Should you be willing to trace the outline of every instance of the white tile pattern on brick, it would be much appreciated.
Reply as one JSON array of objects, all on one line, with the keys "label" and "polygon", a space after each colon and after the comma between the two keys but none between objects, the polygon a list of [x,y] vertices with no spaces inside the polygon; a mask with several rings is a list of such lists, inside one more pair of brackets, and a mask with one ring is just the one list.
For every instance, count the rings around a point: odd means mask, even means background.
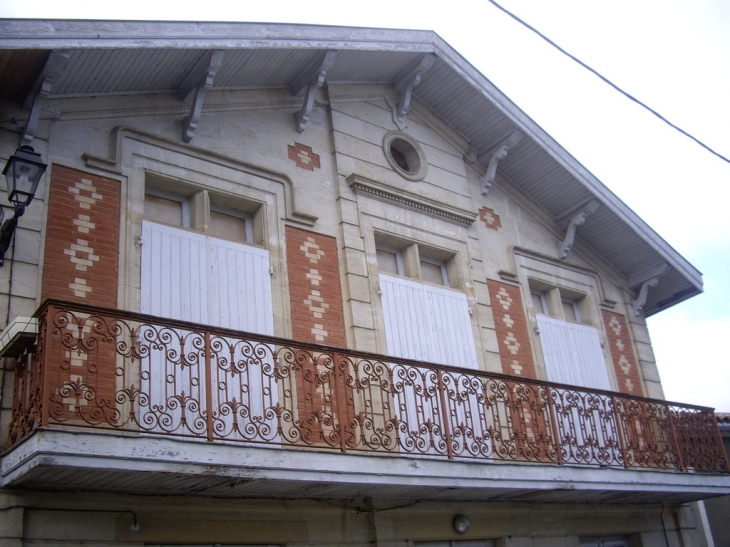
[{"label": "white tile pattern on brick", "polygon": [[[521,346],[513,332],[509,331],[503,342],[509,351],[511,355],[517,356]],[[505,311],[509,311],[513,303],[513,300],[504,287],[501,287],[496,297]],[[516,375],[521,375],[523,368],[516,359],[513,359],[509,366]],[[512,329],[515,322],[509,314],[510,313],[505,313],[502,320],[508,329]]]},{"label": "white tile pattern on brick", "polygon": [[[623,327],[618,319],[614,316],[612,316],[609,322],[609,326],[616,336],[615,347],[620,351],[620,357],[618,363],[623,372],[627,375],[631,372],[632,365],[624,353],[625,345],[620,338],[623,330]],[[624,383],[629,392],[634,391],[634,385],[631,379],[627,377]]]},{"label": "white tile pattern on brick", "polygon": [[[90,180],[83,178],[72,186],[68,187],[68,191],[73,194],[75,199],[82,210],[72,222],[80,234],[88,234],[96,227],[89,215],[84,213],[83,210],[90,211],[97,201],[104,199],[97,191]],[[85,272],[99,261],[99,257],[89,245],[89,240],[80,237],[63,252],[70,257],[68,258],[78,272]],[[68,285],[77,297],[85,298],[88,292],[92,292],[92,287],[87,284],[88,280],[82,277],[76,277],[73,282]]]},{"label": "white tile pattern on brick", "polygon": [[[320,284],[323,278],[318,269],[311,267],[305,278],[310,280],[312,287],[308,296],[303,302],[308,308],[314,319],[322,319],[324,314],[329,309],[329,305],[322,296],[320,291],[316,289]],[[312,264],[316,264],[325,256],[325,252],[320,248],[313,237],[308,237],[306,242],[299,247]],[[323,324],[314,322],[310,331],[314,336],[316,341],[323,342],[329,334],[324,328]]]}]

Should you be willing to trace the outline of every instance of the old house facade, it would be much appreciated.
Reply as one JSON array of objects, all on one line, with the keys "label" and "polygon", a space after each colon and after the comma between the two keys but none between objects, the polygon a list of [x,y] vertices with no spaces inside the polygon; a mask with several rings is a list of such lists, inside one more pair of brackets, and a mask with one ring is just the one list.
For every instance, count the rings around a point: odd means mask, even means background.
[{"label": "old house facade", "polygon": [[702,291],[702,275],[439,37],[430,32],[275,25],[0,20],[0,154],[9,165],[20,144],[31,145],[49,167],[20,221],[0,272],[3,372],[0,528],[8,545],[165,544],[206,545],[379,545],[620,546],[707,545],[701,514],[688,503],[730,493],[730,478],[712,409],[665,402],[644,319]]}]

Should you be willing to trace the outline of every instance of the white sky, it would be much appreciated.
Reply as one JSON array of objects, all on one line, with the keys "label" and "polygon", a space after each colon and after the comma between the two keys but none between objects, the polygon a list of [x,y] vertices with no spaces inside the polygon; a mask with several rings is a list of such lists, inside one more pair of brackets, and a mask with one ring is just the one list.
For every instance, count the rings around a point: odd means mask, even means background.
[{"label": "white sky", "polygon": [[[730,206],[730,167],[633,104],[484,0],[451,0],[446,2],[373,0],[363,2],[280,0],[276,2],[209,0],[198,2],[43,0],[30,1],[0,0],[0,17],[100,19],[191,20],[255,21],[423,29],[434,30],[455,48],[704,274],[705,293],[648,320],[667,399],[716,407],[718,411],[730,412]],[[500,0],[502,5],[527,21],[577,57],[727,157],[730,156],[730,1],[722,0]]]}]

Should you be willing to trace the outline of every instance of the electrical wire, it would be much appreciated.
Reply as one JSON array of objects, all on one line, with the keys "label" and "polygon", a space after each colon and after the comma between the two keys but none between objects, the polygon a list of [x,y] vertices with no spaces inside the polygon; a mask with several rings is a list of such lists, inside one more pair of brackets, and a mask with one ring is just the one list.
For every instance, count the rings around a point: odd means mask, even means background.
[{"label": "electrical wire", "polygon": [[494,0],[487,0],[494,6],[537,35],[552,46],[562,53],[599,78],[604,82],[629,99],[648,111],[668,125],[693,141],[708,151],[722,160],[730,164],[730,159],[716,151],[686,131],[671,122],[666,118],[643,102],[627,92],[618,86],[591,67],[579,59],[562,48],[549,38],[532,26],[499,4]]}]

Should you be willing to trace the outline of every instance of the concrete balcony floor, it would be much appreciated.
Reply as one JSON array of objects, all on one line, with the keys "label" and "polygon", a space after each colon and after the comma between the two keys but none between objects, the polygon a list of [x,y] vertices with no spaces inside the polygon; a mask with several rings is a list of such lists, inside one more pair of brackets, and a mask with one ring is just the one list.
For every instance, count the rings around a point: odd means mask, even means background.
[{"label": "concrete balcony floor", "polygon": [[730,475],[654,470],[460,460],[447,461],[427,457],[332,452],[313,449],[198,441],[145,434],[134,435],[88,430],[39,429],[5,454],[0,464],[1,487],[48,490],[77,490],[161,495],[198,495],[219,497],[308,498],[344,498],[359,497],[449,500],[632,503],[679,503],[730,494]]}]

